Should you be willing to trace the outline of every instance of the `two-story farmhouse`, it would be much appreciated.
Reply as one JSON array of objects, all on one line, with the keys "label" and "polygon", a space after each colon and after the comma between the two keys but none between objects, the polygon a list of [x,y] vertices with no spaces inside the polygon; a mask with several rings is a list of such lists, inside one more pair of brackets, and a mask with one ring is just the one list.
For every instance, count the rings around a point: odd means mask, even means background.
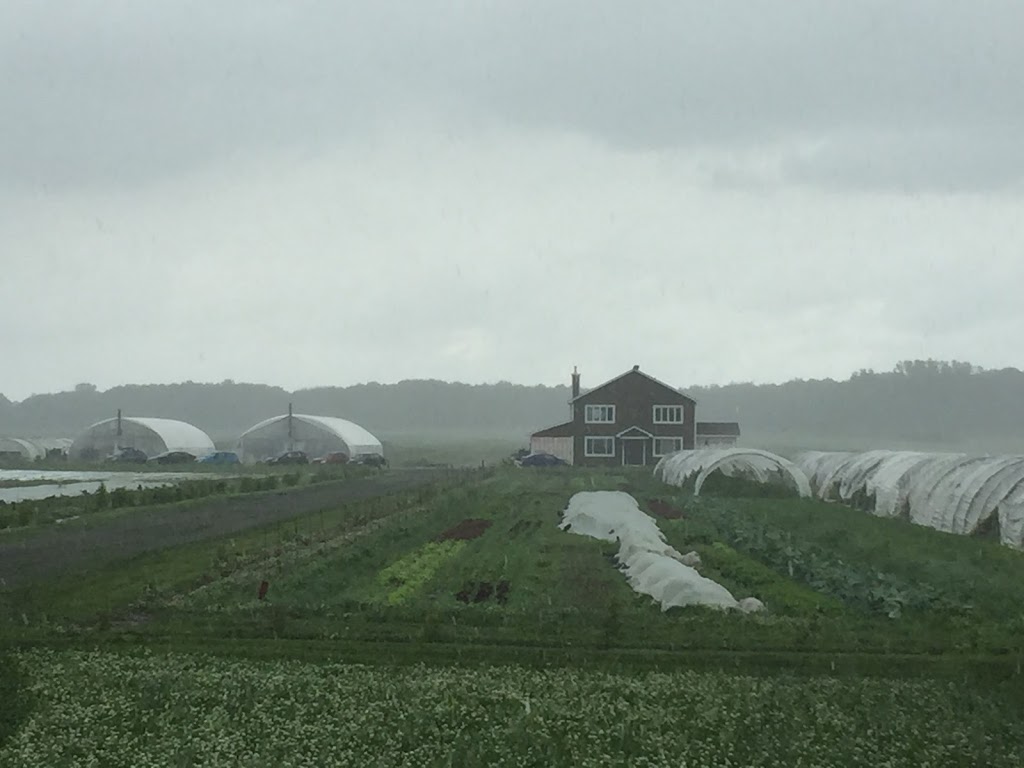
[{"label": "two-story farmhouse", "polygon": [[[653,465],[666,455],[681,450],[695,448],[702,426],[695,421],[696,401],[678,390],[641,371],[637,365],[630,370],[582,394],[580,390],[580,375],[575,369],[572,375],[571,421],[536,432],[531,437],[531,452],[553,454],[575,465],[603,466],[626,465]],[[715,423],[712,430],[719,434],[716,445],[734,444],[739,433],[738,425]]]}]

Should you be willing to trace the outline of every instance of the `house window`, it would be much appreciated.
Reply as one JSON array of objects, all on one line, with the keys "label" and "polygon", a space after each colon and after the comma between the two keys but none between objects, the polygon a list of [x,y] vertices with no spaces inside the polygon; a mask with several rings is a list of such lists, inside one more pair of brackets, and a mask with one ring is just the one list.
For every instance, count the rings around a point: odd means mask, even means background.
[{"label": "house window", "polygon": [[656,437],[654,440],[654,456],[665,456],[683,449],[683,438],[679,437]]},{"label": "house window", "polygon": [[585,455],[589,457],[609,457],[615,455],[614,441],[614,437],[593,437],[589,436],[585,438]]},{"label": "house window", "polygon": [[666,405],[656,405],[653,409],[653,424],[679,424],[683,423],[683,407],[679,405],[668,406]]},{"label": "house window", "polygon": [[615,405],[587,405],[585,411],[585,421],[589,424],[610,424],[615,422]]}]

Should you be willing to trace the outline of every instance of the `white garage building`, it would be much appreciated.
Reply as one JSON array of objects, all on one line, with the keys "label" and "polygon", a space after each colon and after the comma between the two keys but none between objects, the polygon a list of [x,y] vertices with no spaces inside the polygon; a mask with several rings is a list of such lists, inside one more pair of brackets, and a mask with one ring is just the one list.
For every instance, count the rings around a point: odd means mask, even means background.
[{"label": "white garage building", "polygon": [[313,459],[332,452],[344,452],[351,458],[362,455],[384,455],[381,442],[365,428],[348,420],[336,417],[289,413],[264,420],[243,433],[238,442],[238,451],[243,462],[257,462],[280,455],[289,451],[302,451]]},{"label": "white garage building", "polygon": [[199,457],[215,452],[215,446],[211,438],[202,430],[188,423],[171,419],[142,417],[125,417],[119,416],[98,422],[89,427],[73,441],[68,452],[70,458],[80,460],[95,460],[104,458],[119,448],[134,448],[140,450],[150,457],[169,451],[183,451]]}]

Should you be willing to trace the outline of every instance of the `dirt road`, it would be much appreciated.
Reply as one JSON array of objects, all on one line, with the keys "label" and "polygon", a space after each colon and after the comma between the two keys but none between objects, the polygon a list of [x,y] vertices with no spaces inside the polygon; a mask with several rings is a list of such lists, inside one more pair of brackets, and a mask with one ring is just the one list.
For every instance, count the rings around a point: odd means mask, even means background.
[{"label": "dirt road", "polygon": [[129,512],[104,524],[93,527],[51,527],[35,535],[7,542],[0,535],[0,590],[83,569],[88,566],[129,558],[147,552],[222,536],[332,508],[340,504],[418,487],[445,476],[445,470],[392,470],[375,476],[338,483],[327,483],[294,490],[230,498],[214,498],[184,507],[157,507]]}]

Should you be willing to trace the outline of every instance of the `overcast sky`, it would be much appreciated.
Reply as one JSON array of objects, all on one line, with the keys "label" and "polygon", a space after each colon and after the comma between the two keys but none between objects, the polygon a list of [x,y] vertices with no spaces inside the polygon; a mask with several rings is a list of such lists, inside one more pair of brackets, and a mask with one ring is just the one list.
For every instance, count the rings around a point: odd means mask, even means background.
[{"label": "overcast sky", "polygon": [[64,0],[5,0],[0,6],[0,390],[12,400],[89,381],[104,389],[120,383],[240,380],[298,387],[421,378],[563,384],[576,364],[590,386],[635,364],[677,385],[845,376],[862,367],[888,369],[905,357],[957,358],[992,367],[1022,366],[1024,242],[1024,3],[943,1],[613,2],[602,0],[352,2]]}]

